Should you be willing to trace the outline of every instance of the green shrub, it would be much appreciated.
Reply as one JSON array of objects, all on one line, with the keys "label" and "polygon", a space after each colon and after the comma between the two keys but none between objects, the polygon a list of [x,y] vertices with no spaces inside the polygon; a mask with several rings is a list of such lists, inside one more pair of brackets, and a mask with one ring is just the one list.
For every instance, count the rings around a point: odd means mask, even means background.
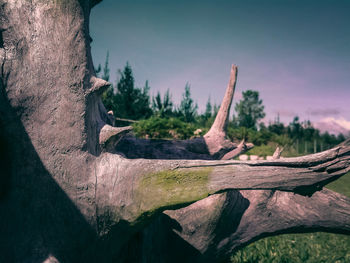
[{"label": "green shrub", "polygon": [[196,128],[193,124],[186,123],[177,118],[163,118],[154,116],[146,120],[142,120],[134,124],[133,123],[134,132],[137,137],[146,138],[158,138],[171,139],[169,138],[176,139],[187,139],[193,136]]}]

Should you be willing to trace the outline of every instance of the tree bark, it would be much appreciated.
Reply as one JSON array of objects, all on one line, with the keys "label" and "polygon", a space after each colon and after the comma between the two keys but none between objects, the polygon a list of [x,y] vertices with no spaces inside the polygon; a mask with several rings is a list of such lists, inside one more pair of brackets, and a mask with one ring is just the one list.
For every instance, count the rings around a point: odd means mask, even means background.
[{"label": "tree bark", "polygon": [[[290,228],[287,221],[284,229],[276,229],[266,223],[263,230],[237,232],[235,225],[245,224],[246,213],[258,213],[270,199],[264,197],[276,192],[274,200],[281,205],[272,222],[284,219],[288,214],[288,204],[298,204],[311,212],[326,208],[325,195],[333,200],[332,207],[340,209],[344,215],[344,221],[336,211],[328,216],[319,211],[327,222],[336,222],[340,224],[324,224],[313,216],[302,230],[324,227],[328,230],[348,230],[347,215],[343,210],[348,208],[348,200],[328,192],[313,193],[328,182],[334,180],[349,170],[349,143],[323,153],[297,158],[259,162],[188,160],[129,159],[115,153],[115,144],[130,131],[130,127],[119,128],[111,126],[110,119],[101,101],[100,95],[110,84],[95,77],[90,51],[89,20],[90,9],[99,1],[77,0],[0,0],[0,125],[1,156],[7,156],[2,161],[0,204],[0,261],[11,262],[104,262],[148,260],[147,253],[135,259],[143,248],[141,231],[164,217],[163,210],[183,208],[170,214],[186,232],[187,224],[197,224],[196,207],[218,200],[226,205],[218,208],[222,213],[214,212],[210,206],[204,206],[203,211],[208,214],[207,228],[202,235],[183,236],[179,243],[187,242],[200,260],[202,256],[218,259],[225,257],[235,247],[221,228],[214,227],[210,220],[225,220],[226,207],[234,207],[234,224],[227,228],[238,244],[243,245],[255,238],[259,238],[262,231],[269,231],[273,234]],[[194,143],[195,155],[186,155],[187,148],[183,149],[184,157],[220,158],[236,147],[231,142],[227,142],[222,135],[232,99],[236,74],[231,74],[229,89],[225,97],[217,126],[221,134],[217,138],[219,149],[213,150],[205,137],[201,139],[206,143]],[[210,246],[201,241],[207,233],[216,237],[210,241]],[[297,230],[305,223],[300,219],[292,228]],[[308,198],[315,198],[314,206],[306,205]],[[196,145],[208,146],[205,153]],[[251,229],[257,228],[258,221],[253,221]],[[162,259],[159,251],[151,255]],[[219,251],[211,249],[214,245]]]}]

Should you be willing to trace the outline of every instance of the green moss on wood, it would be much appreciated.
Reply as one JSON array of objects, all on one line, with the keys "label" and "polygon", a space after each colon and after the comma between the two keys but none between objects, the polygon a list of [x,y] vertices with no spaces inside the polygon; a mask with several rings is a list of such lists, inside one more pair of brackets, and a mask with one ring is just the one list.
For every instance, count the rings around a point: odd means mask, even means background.
[{"label": "green moss on wood", "polygon": [[148,174],[143,176],[136,191],[137,198],[140,203],[140,218],[148,217],[160,210],[171,208],[177,208],[204,198],[209,195],[208,182],[209,176],[213,168],[207,167],[205,168],[190,168],[173,170],[169,170]]}]

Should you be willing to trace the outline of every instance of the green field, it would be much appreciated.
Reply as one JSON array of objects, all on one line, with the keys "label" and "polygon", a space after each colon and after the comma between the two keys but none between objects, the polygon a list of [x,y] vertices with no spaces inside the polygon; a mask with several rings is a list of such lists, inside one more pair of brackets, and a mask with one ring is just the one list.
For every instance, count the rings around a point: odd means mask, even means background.
[{"label": "green field", "polygon": [[[301,262],[314,263],[350,263],[350,236],[336,234],[322,233],[313,233],[311,234],[289,234],[265,238],[253,243],[239,251],[231,257],[230,263],[239,263],[246,262],[253,263],[257,262],[262,263],[297,263]],[[350,197],[350,172],[343,177],[328,185],[327,188],[337,192],[341,193]]]}]

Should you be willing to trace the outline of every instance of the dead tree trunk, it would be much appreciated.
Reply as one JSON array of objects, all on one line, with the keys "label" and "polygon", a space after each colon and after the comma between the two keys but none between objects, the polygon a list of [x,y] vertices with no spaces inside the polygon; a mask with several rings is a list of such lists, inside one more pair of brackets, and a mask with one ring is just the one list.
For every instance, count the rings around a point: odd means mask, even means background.
[{"label": "dead tree trunk", "polygon": [[[112,127],[99,95],[110,84],[95,77],[90,52],[89,11],[99,1],[77,0],[0,0],[0,146],[2,171],[0,180],[0,262],[84,262],[153,261],[173,261],[165,250],[153,250],[166,244],[164,237],[169,233],[177,236],[173,248],[181,248],[186,260],[223,259],[233,250],[265,235],[294,231],[321,230],[349,233],[349,199],[328,191],[316,192],[324,185],[349,171],[350,147],[348,143],[323,153],[297,158],[269,161],[246,162],[230,161],[129,159],[114,153],[115,145],[131,129]],[[218,121],[204,139],[209,155],[223,156],[236,148],[222,136],[233,94],[236,72],[234,67],[229,86]],[[161,233],[157,232],[154,225],[166,217],[167,221]],[[154,243],[151,250],[145,244]],[[221,146],[213,150],[212,144]]]}]

